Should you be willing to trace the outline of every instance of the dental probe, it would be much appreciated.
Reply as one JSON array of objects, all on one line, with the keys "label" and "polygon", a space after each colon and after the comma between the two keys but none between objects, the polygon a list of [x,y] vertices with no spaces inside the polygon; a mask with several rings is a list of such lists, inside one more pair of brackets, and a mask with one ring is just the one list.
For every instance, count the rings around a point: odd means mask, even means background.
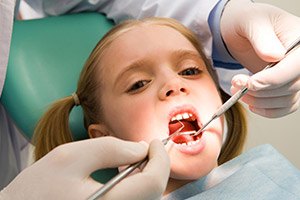
[{"label": "dental probe", "polygon": [[[242,97],[247,93],[248,89],[246,86],[245,86],[236,93],[223,104],[215,113],[210,119],[209,121],[202,126],[202,128],[193,134],[191,134],[189,135],[195,136],[199,135],[213,120],[219,117],[223,114],[230,108]],[[300,37],[290,45],[287,50],[285,54],[285,58],[288,54],[288,53],[300,44]],[[267,65],[263,70],[265,70],[274,66],[281,61],[276,61],[278,62],[274,62]]]},{"label": "dental probe", "polygon": [[[87,199],[90,200],[95,200],[101,197],[107,192],[114,186],[118,183],[125,178],[136,169],[148,161],[148,157],[145,157],[144,159],[136,163],[132,164],[125,169],[119,173],[105,184],[97,191],[91,196]],[[180,132],[184,127],[183,123],[179,121],[178,121],[182,126],[173,133],[166,138],[162,140],[162,142],[165,146],[169,141],[169,140],[175,136],[180,134]]]}]

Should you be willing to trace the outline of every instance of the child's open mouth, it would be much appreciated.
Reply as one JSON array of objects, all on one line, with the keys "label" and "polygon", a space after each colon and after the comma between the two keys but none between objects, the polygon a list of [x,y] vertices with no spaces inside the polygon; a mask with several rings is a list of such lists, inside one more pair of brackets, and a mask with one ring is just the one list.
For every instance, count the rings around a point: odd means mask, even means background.
[{"label": "child's open mouth", "polygon": [[189,133],[194,133],[198,131],[201,127],[199,127],[198,122],[196,117],[193,113],[185,112],[177,115],[173,117],[169,123],[169,135],[173,134],[176,131],[181,127],[183,123],[184,127],[181,131],[180,130],[181,135],[177,135],[172,138],[172,141],[177,144],[184,144],[188,145],[194,143],[200,139],[202,135],[202,133],[196,136],[192,136],[192,135],[187,133],[191,132]]}]

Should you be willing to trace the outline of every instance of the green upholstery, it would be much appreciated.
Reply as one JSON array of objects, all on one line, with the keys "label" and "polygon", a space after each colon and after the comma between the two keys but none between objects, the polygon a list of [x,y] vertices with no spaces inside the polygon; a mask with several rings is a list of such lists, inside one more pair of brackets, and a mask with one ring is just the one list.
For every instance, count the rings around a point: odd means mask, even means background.
[{"label": "green upholstery", "polygon": [[[98,41],[114,24],[104,16],[96,13],[82,13],[34,20],[22,21],[15,21],[11,46],[7,75],[1,99],[1,101],[7,111],[18,127],[30,141],[37,121],[50,103],[60,98],[70,95],[75,91],[80,72],[88,56]],[[88,135],[83,127],[83,117],[80,106],[71,112],[70,123],[75,140],[86,139]]]},{"label": "green upholstery", "polygon": [[[9,114],[26,136],[30,139],[37,121],[50,103],[62,97],[70,95],[75,91],[79,74],[88,56],[98,41],[114,24],[107,20],[105,16],[94,13],[83,13],[78,14],[24,21],[15,21],[14,25],[8,70],[1,100]],[[70,121],[76,139],[81,139],[86,138],[86,134],[83,125],[80,108],[72,114]]]}]

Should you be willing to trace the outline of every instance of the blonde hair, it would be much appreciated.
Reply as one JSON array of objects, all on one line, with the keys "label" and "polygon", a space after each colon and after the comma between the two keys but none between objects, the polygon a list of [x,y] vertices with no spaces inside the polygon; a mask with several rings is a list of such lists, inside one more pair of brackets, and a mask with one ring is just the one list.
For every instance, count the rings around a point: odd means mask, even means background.
[{"label": "blonde hair", "polygon": [[[203,53],[202,48],[193,32],[175,20],[168,18],[149,18],[141,20],[128,20],[116,26],[107,33],[98,43],[87,60],[81,72],[77,87],[76,93],[79,99],[84,115],[84,124],[86,128],[91,124],[98,123],[102,116],[102,108],[98,100],[101,95],[101,80],[97,80],[96,74],[98,74],[102,67],[100,61],[104,51],[112,42],[122,34],[132,29],[137,26],[150,24],[170,27],[181,33],[184,37],[188,39],[197,50],[203,59],[207,67],[210,74],[213,78],[217,86],[218,84],[216,73],[214,72],[210,62]],[[33,143],[35,144],[35,158],[38,160],[54,148],[59,145],[73,141],[71,131],[69,125],[69,115],[75,104],[73,96],[68,96],[52,104],[48,111],[44,114],[36,126],[33,139]],[[225,113],[228,130],[227,137],[218,160],[220,165],[221,164],[233,158],[242,152],[242,149],[245,141],[247,129],[245,115],[242,106],[237,103]],[[228,95],[219,88],[223,103],[231,96]]]}]

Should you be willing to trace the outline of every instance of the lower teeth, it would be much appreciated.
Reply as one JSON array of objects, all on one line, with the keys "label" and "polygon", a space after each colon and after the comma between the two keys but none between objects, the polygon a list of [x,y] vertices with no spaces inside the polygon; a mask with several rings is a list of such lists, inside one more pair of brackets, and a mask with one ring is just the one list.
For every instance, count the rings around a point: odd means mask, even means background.
[{"label": "lower teeth", "polygon": [[177,143],[175,144],[187,146],[189,145],[193,145],[196,144],[200,142],[199,138],[198,140],[194,141],[190,141],[186,143]]}]

